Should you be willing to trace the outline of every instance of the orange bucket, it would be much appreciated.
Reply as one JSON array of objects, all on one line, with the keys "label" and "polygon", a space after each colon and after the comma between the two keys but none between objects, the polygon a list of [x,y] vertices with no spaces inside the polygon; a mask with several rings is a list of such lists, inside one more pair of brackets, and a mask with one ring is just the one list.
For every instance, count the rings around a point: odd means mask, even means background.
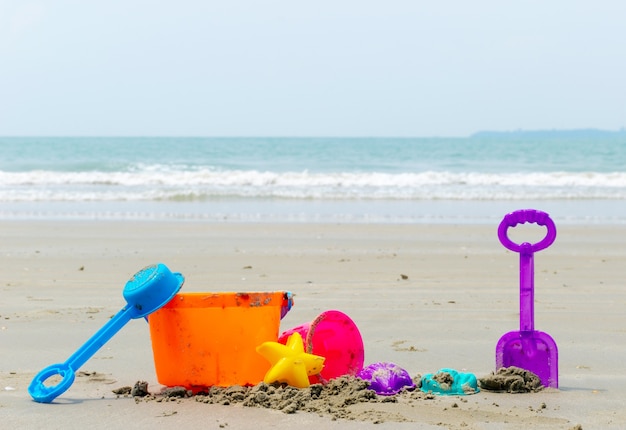
[{"label": "orange bucket", "polygon": [[180,293],[164,306],[148,316],[156,374],[159,383],[168,386],[182,386],[197,392],[211,386],[254,385],[262,381],[270,366],[267,360],[256,352],[256,347],[267,341],[277,342],[280,320],[293,305],[291,292],[258,292],[238,293],[232,292],[210,293]]}]

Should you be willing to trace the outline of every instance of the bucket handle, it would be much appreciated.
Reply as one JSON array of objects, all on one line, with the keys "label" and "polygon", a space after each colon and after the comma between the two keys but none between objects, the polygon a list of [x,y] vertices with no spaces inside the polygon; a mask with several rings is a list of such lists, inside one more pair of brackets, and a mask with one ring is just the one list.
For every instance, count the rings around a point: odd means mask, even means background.
[{"label": "bucket handle", "polygon": [[281,306],[281,314],[280,319],[282,320],[291,309],[293,306],[293,294],[290,292],[284,292],[282,305]]}]

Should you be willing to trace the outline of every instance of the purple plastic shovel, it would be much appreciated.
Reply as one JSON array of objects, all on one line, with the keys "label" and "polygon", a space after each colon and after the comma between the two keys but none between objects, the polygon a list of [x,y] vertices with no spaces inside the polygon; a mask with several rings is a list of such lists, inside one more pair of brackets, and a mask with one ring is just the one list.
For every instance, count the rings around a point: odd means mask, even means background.
[{"label": "purple plastic shovel", "polygon": [[[524,209],[507,214],[499,225],[498,236],[501,243],[508,249],[520,253],[520,330],[506,333],[499,340],[496,347],[496,368],[515,366],[532,372],[539,377],[543,385],[547,387],[558,388],[558,351],[556,343],[550,335],[534,329],[534,253],[550,246],[556,238],[556,228],[554,223],[547,213],[531,209]],[[547,227],[547,234],[542,240],[534,244],[527,243],[517,244],[510,240],[507,234],[508,229],[528,222]]]}]

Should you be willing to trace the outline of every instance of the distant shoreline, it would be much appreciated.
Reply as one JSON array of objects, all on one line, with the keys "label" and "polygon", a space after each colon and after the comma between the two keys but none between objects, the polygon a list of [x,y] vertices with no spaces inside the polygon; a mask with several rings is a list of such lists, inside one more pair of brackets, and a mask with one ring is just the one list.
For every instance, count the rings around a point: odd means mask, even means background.
[{"label": "distant shoreline", "polygon": [[500,131],[480,131],[468,136],[471,138],[501,138],[506,137],[521,138],[525,137],[544,138],[576,138],[613,137],[626,137],[626,128],[622,127],[621,129],[616,131],[596,129],[592,128],[584,129],[558,130],[559,129],[547,130],[522,130]]},{"label": "distant shoreline", "polygon": [[41,139],[78,140],[85,139],[98,140],[121,139],[158,140],[168,139],[193,140],[201,139],[220,140],[256,140],[260,139],[283,140],[311,140],[356,139],[383,140],[387,139],[424,140],[455,139],[494,138],[589,138],[626,137],[626,125],[618,130],[606,130],[593,128],[573,129],[549,129],[527,130],[522,129],[501,131],[483,130],[464,136],[429,135],[417,136],[400,136],[388,135],[364,136],[356,135],[352,136],[312,135],[273,135],[261,136],[243,135],[239,136],[235,135],[130,135],[18,135],[0,135],[0,140],[24,140]]}]

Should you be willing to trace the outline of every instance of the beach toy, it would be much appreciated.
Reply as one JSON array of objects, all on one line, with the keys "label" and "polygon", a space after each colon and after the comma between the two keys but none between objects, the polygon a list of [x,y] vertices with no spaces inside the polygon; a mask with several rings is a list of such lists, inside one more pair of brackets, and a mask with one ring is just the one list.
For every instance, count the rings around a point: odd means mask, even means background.
[{"label": "beach toy", "polygon": [[309,376],[317,374],[321,371],[324,365],[325,358],[304,352],[303,340],[300,334],[296,332],[289,336],[285,345],[277,342],[265,342],[256,348],[256,351],[270,362],[272,366],[263,379],[264,382],[269,384],[275,382],[285,383],[298,388],[306,388],[310,386]]},{"label": "beach toy", "polygon": [[[520,330],[506,333],[499,340],[496,347],[496,370],[505,367],[515,366],[532,372],[538,376],[544,386],[558,388],[558,351],[556,343],[551,336],[534,328],[534,253],[549,247],[554,241],[556,237],[556,228],[554,223],[547,213],[531,209],[516,211],[506,215],[500,224],[498,230],[498,238],[506,248],[520,254]],[[547,234],[542,240],[534,244],[527,243],[517,244],[509,239],[507,232],[509,228],[528,222],[547,227]]]},{"label": "beach toy", "polygon": [[[28,388],[29,393],[35,401],[42,403],[49,403],[68,389],[72,384],[75,378],[75,372],[90,358],[130,320],[144,317],[158,309],[170,301],[183,285],[184,277],[179,273],[172,273],[163,263],[149,266],[136,273],[126,284],[123,291],[123,296],[128,303],[84,344],[63,363],[46,367],[35,376]],[[60,381],[54,385],[45,385],[45,381],[57,375],[61,377]]]},{"label": "beach toy", "polygon": [[357,325],[345,314],[336,310],[330,310],[322,313],[311,322],[304,324],[282,333],[278,340],[281,343],[285,344],[288,338],[294,333],[299,333],[304,340],[305,352],[324,357],[325,361],[323,370],[317,375],[313,375],[310,379],[311,383],[322,382],[345,375],[355,376],[363,367],[364,359],[364,348],[362,338]]},{"label": "beach toy", "polygon": [[398,393],[403,389],[415,389],[415,384],[408,372],[396,364],[387,362],[379,362],[367,366],[360,371],[356,376],[370,383],[369,388],[375,391],[379,395],[393,395]]},{"label": "beach toy", "polygon": [[275,292],[205,292],[179,293],[166,305],[148,317],[156,375],[159,383],[168,386],[183,386],[195,392],[203,391],[212,386],[255,385],[262,381],[270,366],[268,362],[256,352],[256,347],[266,341],[277,341],[281,316],[286,314],[293,305],[293,297],[290,292],[279,291]]},{"label": "beach toy", "polygon": [[450,368],[442,368],[435,374],[425,374],[421,380],[421,391],[427,393],[431,392],[440,395],[459,395],[474,394],[480,391],[478,387],[478,382],[476,376],[471,373],[462,373]]}]

